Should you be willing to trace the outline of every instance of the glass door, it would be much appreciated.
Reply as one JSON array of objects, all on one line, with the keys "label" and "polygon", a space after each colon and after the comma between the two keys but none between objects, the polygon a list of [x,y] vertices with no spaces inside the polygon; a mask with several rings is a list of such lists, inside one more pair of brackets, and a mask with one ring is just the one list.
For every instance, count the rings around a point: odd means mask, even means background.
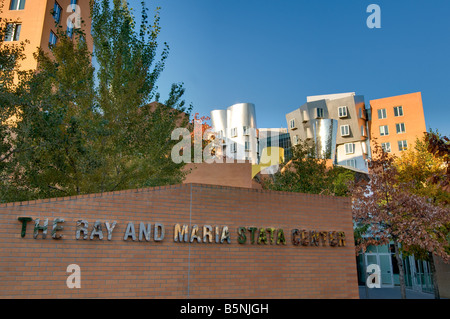
[{"label": "glass door", "polygon": [[377,264],[380,268],[381,274],[381,285],[383,288],[392,287],[394,286],[393,277],[392,271],[391,256],[390,254],[372,254],[368,253],[370,254],[365,254],[366,262],[366,267],[370,265],[371,264]]}]

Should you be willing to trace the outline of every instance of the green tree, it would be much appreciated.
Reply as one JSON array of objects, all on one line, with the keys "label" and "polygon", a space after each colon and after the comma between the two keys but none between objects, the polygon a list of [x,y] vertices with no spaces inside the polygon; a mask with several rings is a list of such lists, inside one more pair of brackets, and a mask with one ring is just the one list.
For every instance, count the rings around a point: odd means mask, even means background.
[{"label": "green tree", "polygon": [[369,180],[362,180],[352,187],[352,204],[353,218],[359,234],[356,238],[356,253],[364,252],[369,245],[384,245],[393,242],[395,249],[395,255],[399,269],[399,275],[402,299],[406,297],[404,274],[401,252],[413,248],[441,257],[447,262],[450,257],[445,248],[448,244],[446,238],[447,234],[446,227],[450,220],[450,212],[448,208],[442,205],[436,205],[430,202],[427,197],[420,196],[411,191],[410,184],[401,181],[397,168],[394,164],[395,158],[383,151],[379,145],[375,145],[372,151],[373,156],[369,163]]},{"label": "green tree", "polygon": [[0,5],[0,202],[2,202],[8,191],[10,176],[10,163],[13,156],[21,150],[14,147],[14,139],[17,134],[17,128],[16,123],[20,116],[20,109],[16,106],[23,103],[24,95],[27,86],[26,84],[32,72],[21,70],[21,64],[25,59],[24,51],[27,41],[15,42],[5,42],[6,35],[12,31],[11,27],[15,21],[6,19],[1,16],[4,4],[3,1]]},{"label": "green tree", "polygon": [[[177,141],[171,141],[171,132],[175,127],[188,125],[190,108],[186,108],[182,99],[184,89],[182,84],[174,84],[166,101],[160,103],[156,82],[164,67],[164,62],[168,55],[168,46],[163,48],[160,59],[156,58],[158,46],[157,37],[160,31],[158,9],[152,24],[148,21],[144,2],[142,2],[142,16],[140,27],[136,30],[135,18],[125,2],[116,0],[110,8],[110,0],[92,2],[92,34],[94,41],[94,55],[90,52],[86,44],[86,36],[82,29],[76,29],[72,38],[58,28],[58,40],[50,55],[41,50],[36,53],[39,69],[29,82],[24,101],[21,105],[21,119],[17,125],[17,137],[12,148],[23,150],[12,157],[9,166],[13,172],[9,174],[9,191],[5,199],[9,201],[82,194],[176,183],[181,181],[185,173],[181,170],[184,163],[176,164],[170,159],[171,149]],[[97,61],[97,70],[93,66],[91,60]]]},{"label": "green tree", "polygon": [[350,196],[348,185],[355,179],[355,173],[342,167],[334,166],[329,168],[325,159],[317,158],[315,145],[306,141],[302,141],[292,148],[292,156],[291,160],[280,165],[280,170],[270,177],[262,180],[263,188],[279,191],[285,191],[316,194],[323,194],[339,196]]},{"label": "green tree", "polygon": [[[160,32],[159,18],[159,8],[157,8],[152,24],[148,21],[147,8],[142,0],[140,31],[135,31],[136,21],[125,1],[114,0],[111,7],[108,0],[94,2],[92,12],[92,33],[94,41],[94,54],[98,63],[98,86],[97,103],[102,115],[102,133],[99,152],[104,161],[99,183],[102,190],[113,190],[180,182],[184,176],[181,170],[183,164],[175,164],[170,157],[171,149],[177,142],[171,140],[171,132],[178,126],[187,126],[192,106],[185,108],[185,102],[182,98],[185,90],[182,84],[173,84],[166,101],[160,102],[156,84],[157,80],[164,68],[169,51],[169,46],[165,42],[158,59],[156,58],[158,51],[158,43],[157,38]],[[158,103],[148,104],[154,100]]]},{"label": "green tree", "polygon": [[[429,136],[434,134],[440,139],[440,135],[436,132],[435,134],[431,129],[430,133],[426,133],[422,138],[416,140],[415,147],[403,152],[402,156],[395,159],[394,163],[398,171],[399,181],[408,187],[410,192],[429,199],[430,202],[436,205],[444,205],[448,206],[450,202],[450,193],[446,188],[441,186],[440,183],[445,181],[445,172],[447,163],[445,159],[429,151],[432,147]],[[429,261],[433,275],[435,298],[439,299],[439,291],[433,255],[432,253],[416,245],[402,246],[402,251],[403,255],[413,255],[417,259]],[[449,239],[450,224],[440,226],[440,232],[446,234]],[[445,248],[447,253],[450,254],[450,242]]]}]

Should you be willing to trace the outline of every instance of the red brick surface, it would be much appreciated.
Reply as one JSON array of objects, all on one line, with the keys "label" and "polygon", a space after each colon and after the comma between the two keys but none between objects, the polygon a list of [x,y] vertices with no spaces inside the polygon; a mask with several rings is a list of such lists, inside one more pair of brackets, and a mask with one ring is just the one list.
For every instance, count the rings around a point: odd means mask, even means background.
[{"label": "red brick surface", "polygon": [[[0,298],[358,298],[357,276],[353,240],[352,220],[349,199],[324,196],[194,184],[170,186],[0,205]],[[174,227],[176,223],[199,226],[201,236],[203,225],[219,226],[228,225],[232,243],[174,243]],[[296,246],[291,243],[292,228],[323,231],[345,231],[347,238],[345,247],[315,246]],[[286,245],[266,244],[238,244],[236,229],[241,226],[283,228],[287,241]],[[138,237],[139,223],[162,223],[165,227],[165,239],[159,243],[152,240],[142,242],[123,239],[128,222],[134,222]],[[76,222],[82,219],[88,220],[90,232],[96,219],[103,222],[104,239],[75,240]],[[66,285],[68,264],[78,264],[81,269],[81,289],[69,289]],[[46,240],[40,233],[37,239],[32,238],[35,218],[49,219],[49,228]],[[63,239],[56,240],[51,237],[53,218],[63,218]],[[21,238],[21,225],[17,217],[33,217],[33,222],[28,223],[25,237]],[[117,221],[111,241],[107,240],[105,221]]]}]

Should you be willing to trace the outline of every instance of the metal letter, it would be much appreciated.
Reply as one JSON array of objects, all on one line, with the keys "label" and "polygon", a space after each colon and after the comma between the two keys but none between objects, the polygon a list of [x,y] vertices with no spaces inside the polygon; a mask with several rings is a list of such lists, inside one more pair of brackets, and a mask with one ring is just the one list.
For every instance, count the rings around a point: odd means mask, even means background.
[{"label": "metal letter", "polygon": [[269,240],[270,244],[273,244],[274,240],[274,236],[275,228],[267,228],[267,230],[269,233]]},{"label": "metal letter", "polygon": [[337,236],[337,232],[335,231],[330,231],[328,234],[329,241],[329,245],[333,247],[337,246],[338,244]]},{"label": "metal letter", "polygon": [[63,228],[63,226],[59,226],[56,224],[61,223],[65,222],[64,221],[64,219],[55,218],[53,222],[52,233],[52,238],[55,239],[59,239],[63,237],[63,235],[57,235],[56,231],[64,229]]},{"label": "metal letter", "polygon": [[305,246],[309,246],[310,245],[309,232],[306,230],[302,230],[301,235],[301,245]]},{"label": "metal letter", "polygon": [[197,240],[197,242],[201,243],[202,241],[198,233],[199,229],[197,225],[193,225],[191,231],[190,241],[191,243],[195,240]]},{"label": "metal letter", "polygon": [[125,234],[123,240],[125,240],[125,241],[131,236],[133,241],[136,241],[136,237],[134,224],[133,222],[129,222],[127,226]]},{"label": "metal letter", "polygon": [[264,244],[267,244],[267,239],[266,232],[265,228],[260,228],[259,232],[258,243],[259,244],[261,244],[261,242],[264,242]]},{"label": "metal letter", "polygon": [[141,241],[143,240],[143,236],[145,236],[146,241],[150,241],[151,235],[151,224],[149,223],[147,224],[147,228],[146,230],[145,226],[143,222],[140,222],[139,231],[139,241]]},{"label": "metal letter", "polygon": [[281,244],[286,245],[286,241],[283,229],[278,229],[277,234],[277,245]]},{"label": "metal letter", "polygon": [[180,225],[181,224],[176,224],[174,228],[174,241],[177,242],[177,241],[182,242],[188,242],[188,225],[183,225],[182,229]]},{"label": "metal letter", "polygon": [[26,231],[26,227],[28,222],[32,221],[32,218],[30,217],[18,217],[18,220],[22,222],[21,236],[22,238],[25,237]]},{"label": "metal letter", "polygon": [[319,246],[319,233],[315,231],[310,231],[310,245],[313,246]]},{"label": "metal letter", "polygon": [[300,232],[299,229],[292,229],[291,234],[291,238],[293,245],[294,245],[298,246],[300,243],[300,239],[298,237]]},{"label": "metal letter", "polygon": [[[83,232],[83,238],[85,241],[88,237],[88,221],[84,220],[78,220],[76,226],[76,239],[78,240],[80,237],[80,233]],[[80,226],[83,224],[85,226]]]},{"label": "metal letter", "polygon": [[164,239],[165,233],[165,228],[163,224],[159,223],[155,223],[154,230],[154,241],[161,241]]},{"label": "metal letter", "polygon": [[212,228],[212,226],[208,225],[204,225],[203,228],[203,242],[205,243],[209,241],[209,243],[212,243],[213,239]]},{"label": "metal letter", "polygon": [[240,244],[244,244],[246,243],[246,239],[247,239],[245,234],[246,230],[246,227],[239,227],[238,230],[238,243]]},{"label": "metal letter", "polygon": [[98,236],[101,241],[103,238],[102,225],[101,221],[98,220],[94,223],[93,228],[90,237],[91,241],[94,237],[94,236]]},{"label": "metal letter", "polygon": [[117,223],[115,222],[117,221],[113,221],[112,225],[111,223],[111,226],[109,222],[105,222],[105,225],[107,229],[107,239],[110,241],[112,237],[112,233]]},{"label": "metal letter", "polygon": [[345,232],[341,231],[342,232],[338,232],[337,236],[338,242],[338,246],[340,247],[344,246],[344,247],[346,246],[346,242],[345,237],[346,239]]},{"label": "metal letter", "polygon": [[225,239],[228,243],[231,243],[230,234],[228,228],[228,226],[223,226],[222,231],[222,233],[220,243],[223,243]]},{"label": "metal letter", "polygon": [[40,220],[38,217],[35,221],[34,234],[33,236],[35,240],[38,236],[39,230],[41,230],[43,231],[42,238],[45,239],[47,234],[48,225],[48,221],[47,217],[44,221],[44,225],[42,226],[40,226]]},{"label": "metal letter", "polygon": [[250,236],[251,244],[253,244],[255,243],[255,233],[257,229],[256,227],[248,227],[248,229],[250,232],[251,238]]}]

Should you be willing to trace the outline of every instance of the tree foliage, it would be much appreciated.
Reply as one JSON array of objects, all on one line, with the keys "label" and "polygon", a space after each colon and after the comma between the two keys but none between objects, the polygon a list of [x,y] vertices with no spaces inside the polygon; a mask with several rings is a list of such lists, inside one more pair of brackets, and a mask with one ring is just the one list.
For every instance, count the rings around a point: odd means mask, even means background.
[{"label": "tree foliage", "polygon": [[402,296],[406,297],[403,267],[400,252],[400,245],[404,253],[409,250],[427,252],[441,257],[444,261],[448,261],[450,257],[446,249],[448,231],[446,227],[450,221],[450,211],[448,207],[434,203],[427,198],[411,191],[411,183],[402,179],[394,162],[395,158],[382,150],[379,145],[375,145],[372,158],[369,163],[370,178],[367,182],[363,180],[352,187],[353,202],[352,206],[354,223],[361,234],[356,239],[356,253],[364,252],[369,245],[384,245],[393,242],[396,256],[400,271],[400,280]]},{"label": "tree foliage", "polygon": [[21,111],[21,117],[17,124],[17,134],[11,147],[17,151],[8,163],[7,182],[3,188],[2,201],[10,201],[82,194],[176,183],[181,181],[184,175],[181,164],[175,164],[170,157],[171,149],[176,142],[171,140],[171,133],[174,128],[187,125],[192,107],[186,107],[183,99],[184,89],[183,84],[173,84],[166,101],[160,102],[156,82],[164,67],[170,49],[165,45],[158,58],[159,7],[151,23],[148,18],[146,4],[142,2],[141,21],[138,27],[133,13],[124,1],[112,0],[91,2],[92,34],[94,42],[94,53],[90,52],[85,41],[86,35],[82,29],[77,29],[72,37],[58,27],[58,43],[51,48],[51,55],[40,49],[35,56],[38,62],[38,70],[27,83],[22,100],[14,102],[15,108]]},{"label": "tree foliage", "polygon": [[263,188],[279,191],[283,191],[341,196],[349,196],[349,183],[352,183],[355,177],[354,172],[339,166],[328,167],[325,159],[317,158],[316,153],[315,146],[306,141],[302,141],[292,148],[292,156],[291,160],[280,165],[280,170],[270,178],[262,179]]}]

